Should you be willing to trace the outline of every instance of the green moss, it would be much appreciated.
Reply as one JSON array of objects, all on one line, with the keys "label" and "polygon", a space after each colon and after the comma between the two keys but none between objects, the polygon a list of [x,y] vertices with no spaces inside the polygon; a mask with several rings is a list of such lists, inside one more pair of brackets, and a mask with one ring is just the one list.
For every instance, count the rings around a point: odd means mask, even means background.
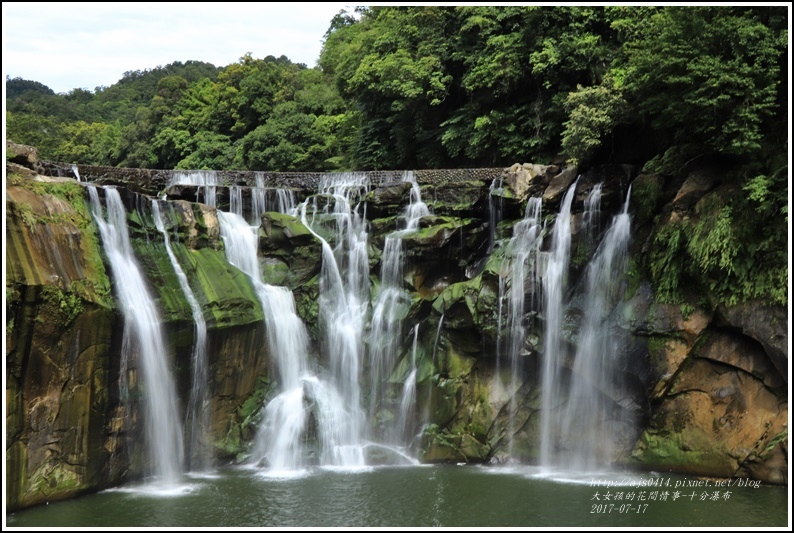
[{"label": "green moss", "polygon": [[680,309],[683,320],[687,321],[691,315],[696,309],[693,305],[685,302],[680,305]]},{"label": "green moss", "polygon": [[476,296],[479,292],[482,285],[482,277],[478,276],[470,280],[463,282],[454,283],[445,288],[439,296],[433,301],[433,307],[439,314],[443,314],[455,304],[463,302],[476,314],[476,311],[470,303]]},{"label": "green moss", "polygon": [[73,228],[79,232],[79,248],[71,251],[76,255],[81,255],[84,270],[82,279],[73,280],[67,290],[83,299],[109,308],[114,306],[110,281],[104,265],[102,248],[100,244],[96,226],[85,199],[85,189],[76,183],[66,182],[53,183],[25,180],[20,186],[40,196],[46,201],[56,198],[66,203],[68,207],[54,212],[36,213],[32,206],[15,202],[8,203],[10,214],[14,214],[28,229],[31,233],[42,239],[50,239],[56,229],[64,227]]},{"label": "green moss", "polygon": [[[141,239],[133,239],[132,244],[136,258],[139,262],[153,292],[161,313],[161,319],[166,322],[192,319],[192,312],[164,244],[162,241],[145,241]],[[157,236],[161,236],[158,232]]]},{"label": "green moss", "polygon": [[631,191],[631,205],[633,209],[635,224],[642,225],[651,222],[656,215],[662,192],[662,178],[658,176],[645,174],[639,176],[632,182]]},{"label": "green moss", "polygon": [[630,256],[627,261],[626,274],[626,281],[627,283],[624,295],[624,300],[629,300],[635,295],[644,277],[637,259],[632,256]]},{"label": "green moss", "polygon": [[290,276],[290,270],[289,265],[277,259],[263,261],[262,268],[261,267],[262,280],[266,283],[272,285],[284,285],[287,283]]},{"label": "green moss", "polygon": [[274,388],[268,379],[260,376],[257,380],[252,394],[231,414],[227,424],[227,430],[225,435],[214,443],[215,448],[224,455],[232,456],[240,460],[244,459],[250,447],[250,440],[254,437],[256,428],[261,421],[264,406],[268,398],[272,395]]},{"label": "green moss", "polygon": [[369,220],[370,232],[373,234],[378,235],[382,235],[390,233],[399,229],[398,224],[398,220],[401,217],[395,216],[388,217]]},{"label": "green moss", "polygon": [[87,301],[97,303],[103,307],[112,308],[114,304],[108,278],[102,269],[102,276],[95,276],[91,278],[86,278],[74,281],[70,285],[70,290],[80,297]]},{"label": "green moss", "polygon": [[250,278],[244,273],[227,262],[223,251],[217,251],[210,248],[190,249],[179,243],[172,243],[174,251],[188,278],[191,287],[208,323],[208,326],[221,327],[259,322],[263,319],[261,305]]},{"label": "green moss", "polygon": [[720,189],[706,195],[696,204],[694,216],[688,219],[667,223],[658,228],[652,238],[648,265],[657,300],[663,303],[680,304],[685,301],[684,292],[695,291],[692,301],[707,301],[730,306],[752,299],[762,298],[778,304],[786,304],[788,299],[787,289],[788,262],[784,248],[772,244],[779,241],[783,226],[758,227],[757,214],[746,206],[746,200],[730,190]]},{"label": "green moss", "polygon": [[264,377],[259,377],[257,381],[253,392],[238,410],[238,415],[241,421],[241,428],[246,431],[251,426],[255,427],[261,419],[261,410],[265,403],[265,399],[269,396],[273,389],[269,380]]},{"label": "green moss", "polygon": [[680,287],[686,268],[686,240],[685,225],[681,223],[668,223],[660,228],[656,233],[652,242],[650,256],[650,270],[657,300],[661,303],[668,303],[677,304],[683,302],[683,297]]},{"label": "green moss", "polygon": [[441,244],[447,240],[452,233],[462,227],[463,223],[458,219],[452,219],[445,217],[439,217],[442,222],[426,227],[420,228],[414,232],[404,236],[402,240],[414,242],[421,244]]},{"label": "green moss", "polygon": [[39,221],[32,207],[25,204],[18,204],[14,203],[9,211],[11,215],[17,217],[29,229],[33,229],[39,222]]},{"label": "green moss", "polygon": [[283,229],[284,234],[287,238],[292,239],[303,237],[313,237],[313,235],[308,228],[304,225],[300,219],[290,215],[276,212],[268,212],[263,216],[274,224]]},{"label": "green moss", "polygon": [[644,432],[631,456],[631,461],[642,464],[649,468],[669,468],[674,470],[713,475],[731,475],[736,469],[735,461],[731,460],[728,451],[720,447],[715,447],[715,442],[695,429],[682,428],[665,433],[649,431]]},{"label": "green moss", "polygon": [[652,359],[662,354],[666,351],[666,345],[669,338],[656,336],[652,336],[647,338],[649,353]]},{"label": "green moss", "polygon": [[296,288],[293,293],[296,301],[296,311],[298,315],[307,327],[311,336],[316,339],[318,335],[319,292],[319,276],[315,276],[309,280]]},{"label": "green moss", "polygon": [[573,253],[570,259],[570,263],[573,267],[578,268],[586,266],[591,257],[595,247],[595,243],[589,243],[582,240],[577,243],[573,250]]},{"label": "green moss", "polygon": [[57,463],[53,465],[45,463],[30,476],[25,496],[31,503],[45,502],[51,500],[61,500],[74,495],[81,489],[85,488],[83,481],[80,476],[65,463]]},{"label": "green moss", "polygon": [[788,432],[785,428],[783,431],[771,439],[764,448],[765,449],[758,454],[762,459],[766,459],[774,452],[775,448],[779,445],[785,445],[788,441]]},{"label": "green moss", "polygon": [[51,215],[41,215],[36,218],[37,222],[47,224],[45,223],[63,224],[70,223],[81,229],[85,229],[94,223],[85,200],[85,188],[75,182],[41,182],[29,180],[23,180],[19,185],[42,197],[49,196],[60,199],[69,204],[74,212],[61,212]]},{"label": "green moss", "polygon": [[60,327],[67,327],[83,312],[84,308],[82,299],[74,293],[70,291],[65,292],[56,287],[47,285],[42,287],[41,293],[42,303],[36,315],[36,320],[40,322],[52,323]]}]

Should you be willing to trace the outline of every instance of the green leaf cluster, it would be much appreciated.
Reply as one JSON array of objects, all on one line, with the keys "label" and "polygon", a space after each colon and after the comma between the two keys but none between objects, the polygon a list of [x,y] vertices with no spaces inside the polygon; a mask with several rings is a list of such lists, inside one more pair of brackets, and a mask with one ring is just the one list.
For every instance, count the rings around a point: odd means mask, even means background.
[{"label": "green leaf cluster", "polygon": [[663,224],[654,234],[648,264],[657,297],[663,303],[684,304],[683,290],[685,286],[696,287],[714,304],[732,305],[753,299],[761,299],[785,306],[788,300],[787,282],[788,274],[787,250],[780,231],[783,227],[783,216],[778,215],[776,219],[761,218],[751,209],[747,199],[737,192],[731,195],[721,191],[709,193],[697,203],[693,217]]},{"label": "green leaf cluster", "polygon": [[[127,72],[115,86],[57,94],[36,81],[7,78],[7,137],[38,147],[42,158],[76,163],[159,168],[203,169],[296,170],[305,171],[507,166],[517,161],[553,162],[563,159],[582,165],[613,160],[644,165],[648,171],[670,174],[706,154],[763,162],[765,152],[785,151],[787,12],[784,7],[704,6],[373,6],[340,13],[330,21],[317,67],[293,63],[286,56],[258,58],[246,53],[238,62],[220,68],[199,61],[177,62],[151,70]],[[630,139],[633,151],[615,154],[614,149]]]}]

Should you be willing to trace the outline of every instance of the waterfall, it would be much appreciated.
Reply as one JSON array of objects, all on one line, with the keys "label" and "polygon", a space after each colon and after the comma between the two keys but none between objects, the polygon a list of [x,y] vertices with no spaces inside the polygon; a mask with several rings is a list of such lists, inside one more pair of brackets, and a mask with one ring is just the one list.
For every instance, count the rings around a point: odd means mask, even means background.
[{"label": "waterfall", "polygon": [[208,383],[208,366],[206,350],[207,328],[202,311],[188,282],[187,278],[172,249],[170,239],[162,218],[159,201],[152,199],[152,208],[155,225],[163,236],[165,247],[184,294],[190,306],[195,326],[195,338],[192,359],[192,376],[186,423],[189,437],[187,451],[188,469],[193,470],[205,470],[209,468],[211,450],[208,442],[210,422]]},{"label": "waterfall", "polygon": [[502,192],[503,182],[503,178],[501,177],[493,179],[489,188],[488,202],[489,224],[489,233],[488,254],[492,253],[495,242],[496,228],[501,219],[503,199],[501,195],[496,196],[496,192]]},{"label": "waterfall", "polygon": [[436,335],[434,341],[432,358],[434,366],[437,362],[437,351],[442,329],[444,319],[444,315],[442,312],[437,328]]},{"label": "waterfall", "polygon": [[[251,188],[252,203],[251,216],[251,223],[258,226],[261,222],[262,214],[268,211],[272,211],[297,216],[295,195],[293,191],[281,188],[277,189],[265,189],[264,180],[264,175],[260,172],[256,172],[255,179],[256,186]],[[268,195],[269,191],[275,193],[275,200],[269,200]]]},{"label": "waterfall", "polygon": [[252,219],[251,223],[258,226],[261,222],[262,214],[267,211],[266,196],[266,192],[264,186],[264,177],[262,172],[255,172],[255,180],[256,186],[251,189],[252,201]]},{"label": "waterfall", "polygon": [[592,189],[586,198],[584,204],[583,221],[586,243],[591,246],[594,243],[595,237],[598,234],[600,218],[600,205],[602,193],[603,183],[599,183]]},{"label": "waterfall", "polygon": [[296,312],[294,297],[288,289],[262,283],[257,254],[257,226],[251,226],[238,214],[219,211],[218,216],[228,261],[250,277],[262,305],[268,339],[268,349],[278,370],[280,393],[265,406],[263,422],[259,429],[253,454],[254,461],[266,460],[271,470],[277,472],[295,470],[303,466],[305,452],[301,443],[306,430],[307,416],[304,404],[304,382],[307,378],[308,335],[302,322]]},{"label": "waterfall", "polygon": [[406,434],[410,426],[409,421],[413,412],[413,408],[416,402],[416,376],[417,372],[416,359],[419,325],[418,323],[414,327],[413,343],[412,346],[411,369],[404,383],[401,399],[398,420],[396,427],[398,433],[397,437],[399,441],[409,440]]},{"label": "waterfall", "polygon": [[77,165],[73,164],[72,163],[71,168],[76,179],[79,183],[81,180],[81,179]]},{"label": "waterfall", "polygon": [[281,188],[276,190],[276,205],[270,210],[286,214],[295,214],[296,204],[295,196],[293,191]]},{"label": "waterfall", "polygon": [[104,188],[107,213],[107,220],[103,217],[102,209],[96,188],[89,185],[92,213],[100,232],[104,250],[110,264],[115,281],[114,286],[124,319],[124,329],[121,376],[126,381],[132,363],[137,362],[143,380],[140,389],[144,399],[146,438],[152,466],[152,472],[159,481],[170,483],[178,481],[182,472],[183,454],[182,428],[179,422],[176,389],[166,359],[165,341],[160,326],[161,322],[157,309],[148,289],[130,243],[125,210],[119,194],[114,188]]},{"label": "waterfall", "polygon": [[618,337],[611,332],[608,320],[613,307],[622,297],[622,275],[626,268],[630,235],[629,188],[622,212],[615,216],[587,269],[583,323],[579,331],[568,400],[559,420],[561,444],[567,455],[565,463],[568,467],[582,471],[591,470],[612,461],[615,439],[625,432],[621,424],[628,421],[621,414],[620,402],[623,398],[619,376],[623,366],[619,358]]},{"label": "waterfall", "polygon": [[[542,224],[541,214],[542,208],[542,198],[528,198],[524,218],[514,225],[512,237],[507,245],[507,253],[510,259],[509,268],[509,287],[507,305],[507,352],[510,364],[510,382],[508,386],[509,403],[508,448],[508,455],[512,456],[513,436],[515,431],[514,424],[516,409],[516,394],[520,386],[519,379],[519,368],[526,337],[524,320],[527,292],[533,297],[537,297],[539,251],[541,242]],[[502,277],[500,277],[500,294],[503,290]],[[529,281],[529,290],[526,289]]]},{"label": "waterfall", "polygon": [[[233,185],[229,187],[230,212],[238,215],[243,217],[243,205],[242,190],[240,186],[236,185]],[[257,226],[259,225],[259,221],[257,220],[253,223]]]},{"label": "waterfall", "polygon": [[[370,420],[378,420],[378,410],[386,407],[388,392],[385,386],[396,362],[398,350],[402,340],[402,322],[410,307],[410,295],[404,290],[403,269],[403,237],[417,229],[421,218],[430,214],[428,207],[422,200],[419,186],[412,172],[405,172],[401,181],[411,183],[409,203],[402,214],[406,227],[393,232],[385,237],[381,263],[381,280],[378,294],[374,302],[369,339],[370,401],[369,414]],[[399,441],[402,431],[398,428],[391,438]]]},{"label": "waterfall", "polygon": [[559,366],[564,355],[561,334],[563,323],[563,301],[571,244],[571,206],[578,179],[570,187],[564,197],[552,231],[552,247],[548,257],[543,278],[543,292],[546,323],[542,375],[542,383],[540,433],[540,462],[542,466],[551,466],[553,459],[553,429],[554,411],[563,400]]},{"label": "waterfall", "polygon": [[205,204],[212,207],[216,207],[216,189],[220,182],[220,178],[216,171],[196,171],[192,172],[182,172],[174,174],[169,185],[193,185],[198,186],[196,193],[196,201],[200,203],[200,193],[203,192]]},{"label": "waterfall", "polygon": [[[322,263],[320,279],[319,314],[320,326],[331,367],[332,378],[340,393],[342,412],[328,414],[340,423],[334,436],[336,441],[327,443],[328,448],[323,450],[325,460],[334,465],[351,467],[365,465],[361,443],[365,436],[361,403],[361,389],[363,333],[368,306],[369,272],[365,217],[359,211],[359,201],[369,187],[368,175],[359,173],[342,173],[337,175],[324,175],[320,181],[319,192],[312,203],[311,222],[308,215],[309,198],[300,207],[301,220],[322,244]],[[315,229],[314,224],[330,220],[332,228]],[[333,247],[320,235],[320,231],[332,233]],[[325,202],[323,211],[318,204],[321,200]]]}]

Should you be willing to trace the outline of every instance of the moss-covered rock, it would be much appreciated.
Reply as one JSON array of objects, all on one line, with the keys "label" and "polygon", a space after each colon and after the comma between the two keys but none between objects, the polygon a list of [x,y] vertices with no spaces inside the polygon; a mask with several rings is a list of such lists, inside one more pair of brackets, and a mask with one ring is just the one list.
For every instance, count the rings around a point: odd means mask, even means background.
[{"label": "moss-covered rock", "polygon": [[410,182],[404,181],[381,185],[376,187],[367,193],[364,198],[367,206],[367,212],[370,218],[375,218],[392,215],[396,213],[400,213],[409,200],[409,192],[412,186]]},{"label": "moss-covered rock", "polygon": [[6,457],[7,505],[10,510],[48,501],[61,499],[111,483],[115,478],[107,471],[104,424],[112,405],[111,348],[120,340],[118,319],[110,291],[110,280],[102,261],[102,252],[84,198],[84,189],[73,180],[42,181],[12,178],[7,185],[6,324],[6,414],[8,449]]},{"label": "moss-covered rock", "polygon": [[744,463],[756,475],[765,474],[765,481],[776,483],[781,481],[780,472],[775,468],[764,469],[759,463],[763,457],[776,463],[778,452],[776,438],[787,429],[781,415],[786,413],[785,387],[780,379],[765,383],[771,366],[759,346],[754,347],[740,337],[728,332],[715,332],[698,345],[696,352],[683,363],[671,381],[632,455],[632,459],[650,468],[662,468],[685,473],[729,477],[740,474]]},{"label": "moss-covered rock", "polygon": [[472,180],[468,181],[444,183],[432,187],[425,186],[421,187],[422,198],[433,214],[442,216],[463,217],[479,216],[487,210],[487,195],[490,184],[480,180]]},{"label": "moss-covered rock", "polygon": [[[787,483],[787,341],[785,312],[761,301],[732,306],[718,305],[701,280],[689,276],[684,254],[689,231],[710,212],[700,207],[725,193],[712,172],[700,171],[680,176],[639,176],[632,184],[632,258],[624,299],[609,317],[614,334],[628,337],[621,351],[627,359],[619,379],[632,393],[611,399],[640,415],[643,436],[629,446],[632,466],[710,475],[749,476],[775,483]],[[423,218],[417,231],[402,235],[405,306],[399,313],[403,325],[394,367],[385,371],[388,391],[374,416],[373,429],[386,435],[397,419],[401,390],[416,367],[416,419],[408,422],[409,430],[422,433],[420,459],[429,462],[537,461],[542,389],[539,374],[543,337],[543,303],[524,310],[527,340],[514,361],[500,350],[500,285],[507,290],[517,281],[508,279],[511,238],[529,197],[541,197],[547,226],[579,171],[523,164],[509,168],[415,172],[432,215]],[[141,416],[136,401],[120,402],[119,370],[123,325],[112,295],[112,281],[86,201],[84,187],[73,179],[45,178],[36,173],[37,164],[15,150],[7,179],[6,336],[7,505],[14,509],[131,480],[141,474],[143,462]],[[175,255],[202,310],[208,329],[211,439],[217,459],[242,460],[255,438],[262,408],[279,389],[258,295],[248,276],[227,262],[216,209],[197,202],[196,188],[176,187],[159,204]],[[309,230],[299,218],[279,213],[264,213],[259,232],[259,260],[263,281],[292,289],[298,312],[313,340],[309,355],[320,368],[318,318],[322,247],[313,230],[333,245],[338,221],[327,209],[334,200],[328,195],[316,193],[320,175],[266,175],[223,171],[219,207],[229,206],[228,185],[249,186],[262,177],[309,199]],[[191,311],[147,205],[171,179],[169,171],[80,168],[80,174],[118,185],[126,206],[133,244],[160,312],[180,395],[189,394],[194,327]],[[578,286],[611,216],[622,206],[633,171],[615,164],[582,173],[573,203],[568,305],[562,332],[566,343],[576,344],[583,311]],[[384,239],[402,227],[410,184],[400,181],[401,172],[372,172],[370,190],[363,186],[359,213],[367,217],[371,296],[378,296]],[[584,199],[603,180],[604,188],[597,234],[584,233]],[[543,302],[537,284],[524,283],[526,301]],[[415,357],[409,331],[419,325]],[[620,426],[618,433],[632,439],[636,430]],[[570,360],[562,360],[562,373],[571,373]],[[137,380],[134,368],[126,378]]]},{"label": "moss-covered rock", "polygon": [[262,409],[272,395],[274,388],[267,378],[260,376],[256,380],[253,390],[238,406],[228,412],[223,433],[215,442],[216,453],[222,458],[241,461],[247,457],[263,413]]},{"label": "moss-covered rock", "polygon": [[307,282],[319,273],[322,263],[322,248],[321,243],[299,219],[289,215],[273,212],[265,212],[262,217],[262,225],[260,231],[259,247],[262,258],[262,277],[265,282],[274,285],[282,285],[294,290]]}]

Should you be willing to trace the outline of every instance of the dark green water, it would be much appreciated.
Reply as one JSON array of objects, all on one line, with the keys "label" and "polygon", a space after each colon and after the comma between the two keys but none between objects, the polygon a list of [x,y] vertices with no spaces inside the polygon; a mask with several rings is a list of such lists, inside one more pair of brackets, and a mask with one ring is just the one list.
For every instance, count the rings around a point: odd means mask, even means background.
[{"label": "dark green water", "polygon": [[[149,485],[102,492],[66,502],[54,503],[6,516],[8,527],[463,527],[533,527],[556,526],[595,527],[784,527],[788,525],[788,489],[780,487],[716,487],[712,479],[707,487],[683,487],[686,482],[698,481],[678,476],[641,474],[611,474],[584,476],[576,480],[542,477],[535,468],[512,469],[464,466],[415,466],[407,467],[381,467],[356,472],[320,469],[299,477],[276,479],[262,476],[259,470],[234,468],[219,470],[213,477],[191,477],[170,492]],[[639,485],[650,480],[657,486]]]}]

